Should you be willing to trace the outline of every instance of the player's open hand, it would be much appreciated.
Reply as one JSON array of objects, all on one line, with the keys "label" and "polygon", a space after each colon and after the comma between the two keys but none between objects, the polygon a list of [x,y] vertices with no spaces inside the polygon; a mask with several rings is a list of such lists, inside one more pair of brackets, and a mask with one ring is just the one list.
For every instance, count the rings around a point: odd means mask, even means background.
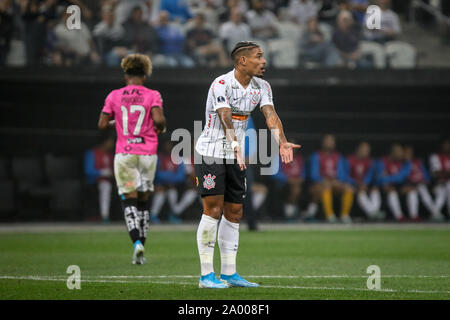
[{"label": "player's open hand", "polygon": [[301,145],[285,142],[280,145],[280,155],[283,163],[287,164],[293,161],[293,149],[296,149],[301,148]]},{"label": "player's open hand", "polygon": [[246,168],[245,162],[242,156],[241,151],[239,146],[237,146],[234,148],[234,152],[235,158],[236,158],[241,171],[244,171]]}]

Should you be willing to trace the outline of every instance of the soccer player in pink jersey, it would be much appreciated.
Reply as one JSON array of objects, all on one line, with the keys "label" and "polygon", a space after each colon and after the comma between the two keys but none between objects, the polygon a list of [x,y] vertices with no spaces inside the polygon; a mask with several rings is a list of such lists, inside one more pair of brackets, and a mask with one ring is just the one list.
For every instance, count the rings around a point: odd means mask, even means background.
[{"label": "soccer player in pink jersey", "polygon": [[146,88],[144,84],[146,77],[152,74],[152,64],[149,56],[138,54],[131,54],[122,60],[121,66],[125,74],[126,87],[112,91],[107,97],[98,124],[99,129],[104,130],[114,126],[117,133],[116,151],[114,161],[114,173],[119,193],[121,197],[125,220],[133,245],[134,250],[132,264],[141,264],[145,263],[144,254],[144,246],[147,235],[149,220],[148,199],[153,186],[157,162],[157,155],[158,135],[165,131],[166,123],[162,106],[162,100],[160,92]]}]

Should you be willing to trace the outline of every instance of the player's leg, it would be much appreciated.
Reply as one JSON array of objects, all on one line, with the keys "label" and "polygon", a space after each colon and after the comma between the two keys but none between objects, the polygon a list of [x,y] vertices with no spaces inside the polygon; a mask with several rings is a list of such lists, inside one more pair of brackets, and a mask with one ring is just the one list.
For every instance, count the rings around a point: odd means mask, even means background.
[{"label": "player's leg", "polygon": [[437,208],[436,204],[433,200],[431,195],[426,185],[422,183],[417,186],[417,190],[419,194],[421,200],[424,205],[431,214],[431,218],[435,221],[442,221],[444,218],[441,213],[439,209]]},{"label": "player's leg", "polygon": [[411,185],[407,185],[402,187],[401,192],[406,195],[406,202],[409,215],[410,219],[414,221],[419,221],[419,200],[418,193],[415,187]]},{"label": "player's leg", "polygon": [[149,226],[150,217],[149,204],[150,191],[145,191],[147,192],[138,192],[138,212],[140,216],[140,240],[144,246],[147,237]]},{"label": "player's leg", "polygon": [[225,191],[223,211],[223,215],[219,225],[218,240],[221,257],[221,279],[227,282],[230,286],[247,287],[256,287],[260,285],[249,282],[241,277],[236,271],[236,258],[239,245],[239,224],[243,215],[243,204],[246,192],[246,172],[241,170],[237,164],[227,164],[226,167]]},{"label": "player's leg", "polygon": [[370,191],[370,197],[373,207],[375,211],[375,218],[378,220],[384,220],[386,216],[386,213],[382,210],[381,209],[382,201],[381,194],[380,190],[376,187],[372,187]]},{"label": "player's leg", "polygon": [[202,197],[203,213],[197,231],[197,244],[201,267],[201,275],[199,283],[199,288],[227,288],[226,284],[216,278],[213,267],[214,251],[217,235],[218,222],[222,213],[224,200],[225,176],[225,171],[224,164],[216,164],[218,163],[206,164],[203,159],[203,163],[195,165],[197,186],[199,192]]},{"label": "player's leg", "polygon": [[158,224],[160,222],[159,219],[159,214],[163,206],[166,199],[167,194],[165,186],[161,185],[155,185],[155,191],[153,196],[150,214],[150,219],[154,224]]},{"label": "player's leg", "polygon": [[169,222],[172,223],[176,224],[181,223],[181,221],[178,217],[181,212],[178,209],[178,191],[176,187],[177,186],[171,185],[169,186],[168,187],[167,196],[170,210],[169,215]]},{"label": "player's leg", "polygon": [[377,210],[374,203],[368,193],[366,186],[360,186],[358,187],[357,196],[357,201],[359,206],[364,212],[369,219],[374,219]]},{"label": "player's leg", "polygon": [[138,213],[137,187],[139,184],[138,159],[136,155],[126,154],[116,154],[114,160],[114,170],[119,193],[121,196],[122,208],[124,213],[124,217],[129,234],[133,244],[141,244],[140,239],[140,234],[139,230],[140,220]]},{"label": "player's leg", "polygon": [[111,201],[111,195],[112,185],[111,181],[107,180],[101,180],[98,184],[99,196],[99,200],[100,214],[103,222],[109,222],[110,205]]},{"label": "player's leg", "polygon": [[445,184],[438,184],[434,187],[435,201],[435,206],[436,208],[440,213],[443,208],[446,201],[446,191]]},{"label": "player's leg", "polygon": [[351,185],[337,181],[334,182],[334,186],[341,194],[341,207],[340,218],[343,223],[351,223],[351,220],[350,215],[354,200],[354,189]]},{"label": "player's leg", "polygon": [[132,262],[135,264],[145,264],[144,251],[144,245],[147,237],[149,221],[148,200],[149,200],[150,192],[154,190],[153,183],[156,171],[157,157],[156,155],[137,155],[137,163],[138,181],[136,186],[137,206],[138,210],[137,214],[138,218],[138,223],[137,227],[139,231],[139,240],[135,242],[135,249]]},{"label": "player's leg", "polygon": [[311,196],[311,199],[305,212],[303,215],[303,217],[305,221],[314,219],[317,213],[321,199],[322,192],[322,188],[320,183],[315,183],[317,184],[313,184],[309,189],[309,192]]},{"label": "player's leg", "polygon": [[332,186],[330,182],[326,180],[321,183],[322,184],[321,189],[321,196],[322,204],[327,222],[334,223],[337,221],[334,211],[333,204],[333,199]]},{"label": "player's leg", "polygon": [[297,180],[292,180],[288,181],[288,197],[284,207],[284,212],[285,218],[289,221],[293,221],[297,218],[298,214],[298,203],[301,192],[301,180],[299,179],[295,179]]},{"label": "player's leg", "polygon": [[395,187],[391,185],[386,185],[384,189],[387,195],[387,203],[389,208],[398,222],[403,222],[405,219],[402,210],[399,196],[397,191]]}]

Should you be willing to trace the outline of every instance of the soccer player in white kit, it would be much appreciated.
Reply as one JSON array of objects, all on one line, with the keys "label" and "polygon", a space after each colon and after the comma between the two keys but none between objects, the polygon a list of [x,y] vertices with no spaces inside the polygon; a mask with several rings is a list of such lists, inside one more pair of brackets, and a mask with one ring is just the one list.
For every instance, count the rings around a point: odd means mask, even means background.
[{"label": "soccer player in white kit", "polygon": [[[266,62],[261,49],[256,43],[243,41],[236,44],[231,53],[235,69],[215,79],[209,90],[206,107],[206,123],[196,145],[196,150],[202,157],[202,164],[195,164],[197,188],[202,198],[203,214],[197,230],[197,241],[201,267],[200,288],[226,288],[230,286],[245,287],[257,287],[258,284],[249,282],[241,277],[236,271],[236,258],[239,241],[239,223],[243,215],[243,202],[246,190],[245,175],[246,168],[241,150],[250,113],[259,105],[265,117],[268,128],[272,130],[275,139],[279,145],[280,155],[283,163],[290,163],[293,159],[293,149],[301,146],[287,142],[281,122],[274,108],[271,88],[268,82],[259,78],[264,74]],[[213,267],[213,254],[217,237],[221,256],[221,271],[220,280],[216,278]]]},{"label": "soccer player in white kit", "polygon": [[163,103],[160,93],[144,86],[145,79],[152,74],[152,63],[148,56],[140,54],[130,54],[122,60],[121,66],[125,74],[126,86],[111,92],[106,99],[98,124],[99,129],[103,130],[111,127],[115,127],[117,135],[116,149],[114,161],[114,173],[122,203],[126,225],[133,244],[133,251],[132,264],[141,264],[145,263],[144,254],[144,246],[148,231],[149,219],[148,199],[153,186],[157,162],[157,155],[158,135],[166,129],[166,121],[163,111]]}]

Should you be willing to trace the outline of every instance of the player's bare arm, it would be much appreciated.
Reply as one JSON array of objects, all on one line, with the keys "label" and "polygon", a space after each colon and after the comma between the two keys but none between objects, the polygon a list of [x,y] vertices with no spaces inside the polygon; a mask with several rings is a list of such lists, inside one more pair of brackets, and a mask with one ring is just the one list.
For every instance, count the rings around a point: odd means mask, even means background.
[{"label": "player's bare arm", "polygon": [[294,144],[288,142],[285,136],[282,123],[277,114],[273,105],[266,105],[260,108],[265,117],[267,126],[271,131],[280,147],[280,155],[283,163],[288,163],[292,162],[293,158],[293,149],[301,148],[301,145]]},{"label": "player's bare arm", "polygon": [[154,123],[155,131],[158,135],[165,132],[166,128],[166,119],[163,112],[163,109],[159,107],[156,106],[151,108],[151,115]]},{"label": "player's bare arm", "polygon": [[[221,124],[226,136],[227,140],[231,143],[235,141],[237,142],[232,121],[232,113],[230,108],[223,107],[225,108],[221,108],[217,109],[217,113],[218,113]],[[246,168],[245,163],[242,157],[239,144],[237,144],[234,148],[234,153],[239,165],[241,170],[245,170]]]},{"label": "player's bare arm", "polygon": [[115,127],[115,120],[111,120],[109,114],[102,112],[100,115],[100,117],[98,123],[98,128],[101,130],[105,130],[110,129]]}]

